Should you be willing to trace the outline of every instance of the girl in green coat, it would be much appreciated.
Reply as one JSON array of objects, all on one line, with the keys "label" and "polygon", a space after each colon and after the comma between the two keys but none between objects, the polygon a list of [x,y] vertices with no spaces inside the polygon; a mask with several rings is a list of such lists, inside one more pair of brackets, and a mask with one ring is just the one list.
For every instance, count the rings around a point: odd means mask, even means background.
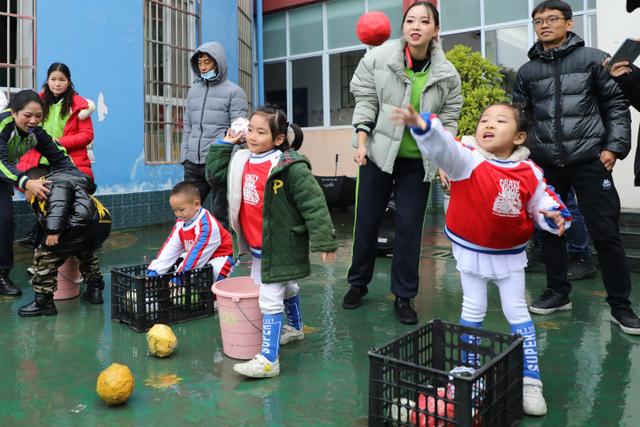
[{"label": "girl in green coat", "polygon": [[[229,212],[231,225],[238,236],[238,245],[242,253],[250,252],[252,256],[251,278],[260,286],[259,304],[263,315],[263,335],[261,352],[248,362],[236,364],[233,370],[248,377],[261,378],[279,376],[279,345],[304,338],[300,309],[299,288],[296,280],[310,274],[309,251],[321,252],[323,261],[336,260],[336,236],[322,191],[312,174],[308,160],[295,151],[302,145],[303,133],[297,125],[288,123],[285,115],[281,110],[265,107],[255,112],[250,118],[246,140],[248,149],[238,150],[228,163],[234,145],[241,142],[242,136],[229,129],[223,141],[218,141],[210,147],[206,167],[207,180],[216,185],[228,183]],[[293,131],[293,142],[288,140],[289,129]]]}]

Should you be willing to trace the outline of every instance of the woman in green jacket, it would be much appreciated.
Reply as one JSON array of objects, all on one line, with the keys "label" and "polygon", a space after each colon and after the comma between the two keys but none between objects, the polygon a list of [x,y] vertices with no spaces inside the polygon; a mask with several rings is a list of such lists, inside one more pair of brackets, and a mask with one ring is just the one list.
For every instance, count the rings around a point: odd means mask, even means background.
[{"label": "woman in green jacket", "polygon": [[47,181],[31,180],[16,168],[16,162],[24,153],[33,148],[50,160],[53,169],[76,168],[63,149],[55,143],[52,139],[39,125],[43,119],[43,103],[37,93],[31,90],[24,90],[12,96],[10,110],[0,111],[0,294],[15,296],[21,295],[21,289],[14,284],[9,277],[9,273],[13,265],[13,231],[14,227],[12,194],[14,186],[23,191],[28,190],[42,201],[46,200],[48,191]]},{"label": "woman in green jacket", "polygon": [[[255,112],[250,119],[246,141],[248,149],[238,150],[229,163],[234,143],[241,143],[241,135],[235,135],[229,128],[224,140],[211,145],[207,158],[206,167],[207,180],[214,185],[228,185],[230,222],[238,237],[238,245],[241,253],[251,252],[252,258],[251,277],[260,287],[259,305],[263,315],[263,336],[261,353],[248,362],[236,364],[233,370],[245,376],[260,378],[279,376],[279,345],[304,338],[300,309],[299,288],[296,280],[310,275],[309,250],[322,253],[323,261],[335,260],[336,235],[322,191],[311,172],[309,161],[295,151],[302,145],[303,133],[297,125],[288,123],[285,114],[280,110],[267,107]],[[287,136],[290,128],[295,138],[290,143]],[[286,312],[286,325],[282,325]]]},{"label": "woman in green jacket", "polygon": [[391,290],[395,297],[394,310],[401,323],[414,324],[419,321],[411,303],[419,289],[419,263],[422,229],[431,180],[438,169],[426,159],[422,159],[416,143],[409,132],[392,121],[391,112],[396,108],[410,104],[418,111],[429,111],[437,114],[446,128],[453,134],[457,134],[457,124],[462,104],[460,77],[452,64],[448,62],[436,40],[439,30],[439,13],[431,3],[419,1],[410,6],[405,12],[402,25],[403,37],[369,51],[360,62],[353,76],[350,89],[356,101],[352,122],[356,130],[357,149],[354,159],[359,165],[357,199],[352,260],[347,279],[351,287],[343,299],[343,307],[347,309],[357,308],[368,291],[367,287],[372,278],[377,250],[377,234],[390,197],[393,192],[395,203],[395,237],[391,275]]}]

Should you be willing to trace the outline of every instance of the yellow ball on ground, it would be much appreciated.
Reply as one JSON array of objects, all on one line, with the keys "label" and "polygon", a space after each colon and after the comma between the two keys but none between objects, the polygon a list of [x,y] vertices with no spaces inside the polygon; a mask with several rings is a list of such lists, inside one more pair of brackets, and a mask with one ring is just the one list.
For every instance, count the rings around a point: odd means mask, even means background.
[{"label": "yellow ball on ground", "polygon": [[171,356],[177,344],[177,339],[171,328],[169,326],[162,324],[156,324],[146,334],[149,353],[160,358]]},{"label": "yellow ball on ground", "polygon": [[127,401],[133,392],[135,381],[134,377],[129,368],[124,365],[113,363],[101,372],[97,380],[96,391],[100,398],[106,403],[111,406],[119,405]]}]

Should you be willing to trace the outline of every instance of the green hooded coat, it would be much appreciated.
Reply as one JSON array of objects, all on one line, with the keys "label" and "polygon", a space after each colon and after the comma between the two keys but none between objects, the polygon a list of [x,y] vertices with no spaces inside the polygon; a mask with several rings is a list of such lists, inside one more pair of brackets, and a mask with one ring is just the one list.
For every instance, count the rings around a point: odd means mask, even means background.
[{"label": "green hooded coat", "polygon": [[[310,274],[309,252],[331,252],[337,250],[336,231],[333,226],[323,193],[311,172],[311,166],[307,158],[293,150],[283,152],[276,166],[271,170],[265,187],[262,232],[262,263],[261,278],[263,283],[275,283],[302,278]],[[249,253],[249,248],[243,236],[239,221],[239,215],[242,198],[242,175],[245,165],[251,154],[249,150],[238,150],[231,159],[233,145],[218,141],[210,146],[206,162],[206,178],[211,185],[227,185],[229,204],[230,223],[237,235],[240,253]]]}]

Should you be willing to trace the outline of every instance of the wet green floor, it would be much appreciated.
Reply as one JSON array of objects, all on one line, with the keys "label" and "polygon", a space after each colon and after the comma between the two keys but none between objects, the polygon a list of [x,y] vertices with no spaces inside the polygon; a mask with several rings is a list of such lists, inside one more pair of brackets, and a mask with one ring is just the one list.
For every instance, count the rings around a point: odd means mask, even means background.
[{"label": "wet green floor", "polygon": [[[104,306],[91,306],[78,299],[58,303],[59,316],[23,320],[16,315],[17,308],[32,298],[25,269],[29,260],[27,251],[19,251],[13,277],[26,291],[21,300],[0,296],[0,426],[20,426],[275,425],[322,425],[363,426],[367,424],[368,364],[367,351],[414,329],[397,323],[393,315],[389,284],[390,259],[379,258],[370,292],[361,308],[346,312],[339,306],[346,287],[344,279],[349,264],[351,215],[340,211],[333,216],[341,234],[337,263],[323,265],[315,254],[312,276],[302,282],[302,306],[308,332],[305,340],[282,348],[280,377],[268,380],[245,380],[231,372],[234,361],[223,356],[217,316],[173,326],[180,343],[175,356],[164,361],[147,356],[145,336],[110,320],[109,292]],[[628,337],[611,325],[599,276],[593,279],[574,283],[573,311],[551,316],[535,317],[549,415],[543,418],[525,418],[524,426],[640,426],[640,338]],[[460,317],[461,289],[438,219],[429,217],[425,228],[420,293],[415,303],[422,323],[435,317],[454,322]],[[170,226],[114,233],[101,253],[102,267],[108,283],[110,267],[142,263],[157,250]],[[96,375],[113,361],[129,365],[136,378],[135,392],[126,406],[107,408],[95,394]],[[497,292],[492,288],[485,328],[505,332],[509,329],[500,310]],[[529,298],[539,294],[545,282],[540,272],[527,275]],[[247,263],[239,267],[237,274],[247,273]],[[637,288],[631,299],[640,305]],[[640,284],[638,275],[632,276],[634,284]]]}]

